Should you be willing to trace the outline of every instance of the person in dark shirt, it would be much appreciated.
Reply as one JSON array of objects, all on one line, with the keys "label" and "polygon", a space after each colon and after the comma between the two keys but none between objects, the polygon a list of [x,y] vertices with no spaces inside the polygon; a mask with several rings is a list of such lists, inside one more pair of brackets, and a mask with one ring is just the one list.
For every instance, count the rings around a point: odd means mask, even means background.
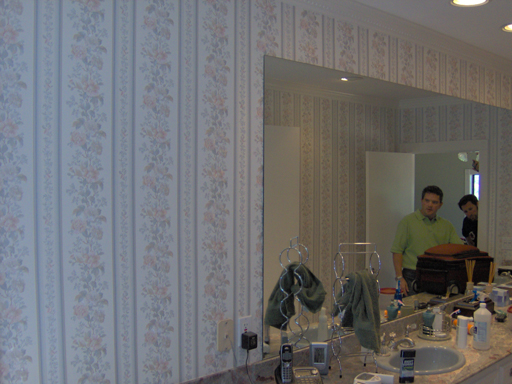
[{"label": "person in dark shirt", "polygon": [[462,233],[466,240],[467,244],[477,246],[478,220],[478,200],[475,195],[469,194],[461,198],[458,204],[459,208],[463,211],[466,217],[464,218],[462,228]]}]

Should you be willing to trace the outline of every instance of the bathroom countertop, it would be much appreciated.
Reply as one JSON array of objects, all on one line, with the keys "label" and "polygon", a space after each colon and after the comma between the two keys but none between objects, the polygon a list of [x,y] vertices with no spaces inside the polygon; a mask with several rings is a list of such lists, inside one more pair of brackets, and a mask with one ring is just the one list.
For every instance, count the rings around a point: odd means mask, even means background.
[{"label": "bathroom countertop", "polygon": [[[512,346],[510,339],[512,332],[507,322],[503,323],[494,322],[494,318],[491,327],[491,348],[486,351],[481,351],[477,350],[472,347],[472,337],[468,336],[468,345],[466,349],[459,349],[465,356],[466,360],[466,364],[461,368],[445,374],[415,376],[414,383],[451,384],[460,383],[468,379],[482,370],[496,363],[512,354]],[[339,377],[339,369],[336,359],[331,360],[332,370],[323,380],[325,384],[344,383],[351,384],[356,376],[362,372],[376,372],[376,367],[371,357],[366,367],[363,367],[360,357],[351,357],[342,359],[342,370],[343,374],[341,380]],[[455,343],[455,330],[453,329],[451,333],[453,339],[445,341],[433,341],[430,343],[456,348]],[[391,372],[378,368],[377,371],[383,374],[392,374],[394,377],[394,382],[398,383],[399,374]],[[416,341],[424,343],[426,341],[418,338],[418,332],[412,332],[411,337]],[[512,321],[510,318],[506,321]]]},{"label": "bathroom countertop", "polygon": [[[502,323],[494,322],[494,315],[491,327],[491,348],[486,351],[475,350],[472,346],[472,337],[468,335],[468,347],[460,351],[465,355],[466,363],[462,368],[445,374],[421,376],[415,376],[415,383],[424,384],[452,384],[461,383],[494,364],[499,362],[512,354],[512,343],[510,343],[512,332],[510,325],[512,318],[508,318],[506,322]],[[223,384],[227,382],[237,384],[267,384],[275,383],[274,372],[279,363],[278,356],[262,360],[248,366],[241,364],[237,368],[220,372],[189,381],[186,384]],[[355,377],[362,372],[376,372],[376,365],[370,357],[365,368],[360,356],[354,357],[341,356],[342,379],[339,375],[339,367],[336,359],[331,358],[331,372],[322,379],[325,384],[352,384]],[[419,325],[421,321],[422,311],[401,319],[381,324],[380,333],[395,332],[399,337],[403,335],[407,325]],[[353,333],[342,338],[341,352],[345,354],[352,354],[360,349],[360,344]],[[309,351],[305,348],[294,352],[294,366],[309,366]],[[451,333],[452,339],[445,341],[432,341],[431,343],[455,348],[455,332],[453,328]],[[384,374],[390,374],[394,376],[394,383],[398,383],[399,375],[382,369],[378,367],[377,372]],[[419,342],[426,342],[418,337],[418,331],[410,332],[411,337]],[[453,310],[455,302],[450,302],[445,310],[449,313]],[[427,301],[428,297],[420,297],[420,301]]]}]

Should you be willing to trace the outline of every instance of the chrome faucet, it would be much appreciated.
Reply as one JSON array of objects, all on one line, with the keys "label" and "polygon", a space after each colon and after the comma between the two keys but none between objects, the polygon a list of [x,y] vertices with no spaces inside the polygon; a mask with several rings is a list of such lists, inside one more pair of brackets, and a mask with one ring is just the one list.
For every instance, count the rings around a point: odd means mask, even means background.
[{"label": "chrome faucet", "polygon": [[405,343],[406,343],[406,347],[407,347],[411,348],[415,346],[415,342],[409,337],[404,337],[396,341],[392,341],[389,346],[390,349],[393,350],[397,350],[399,346],[400,346]]},{"label": "chrome faucet", "polygon": [[415,329],[416,328],[416,324],[411,324],[413,325],[407,325],[404,337],[398,340],[395,340],[396,334],[391,332],[388,347],[392,350],[397,350],[400,345],[405,344],[407,345],[405,346],[411,348],[415,346],[415,342],[409,337],[409,333],[411,329]]}]

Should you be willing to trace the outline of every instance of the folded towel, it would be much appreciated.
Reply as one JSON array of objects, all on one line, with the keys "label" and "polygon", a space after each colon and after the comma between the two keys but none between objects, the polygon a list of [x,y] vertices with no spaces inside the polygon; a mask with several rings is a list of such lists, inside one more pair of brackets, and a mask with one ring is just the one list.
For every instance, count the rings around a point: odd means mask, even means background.
[{"label": "folded towel", "polygon": [[336,298],[337,305],[335,305],[334,314],[336,315],[341,311],[345,311],[342,320],[342,327],[353,327],[356,335],[362,347],[378,352],[380,351],[380,319],[378,286],[376,279],[366,270],[355,272],[348,274],[348,281],[345,286],[345,292],[339,292]]},{"label": "folded towel", "polygon": [[[265,315],[265,324],[272,326],[279,329],[286,323],[288,319],[295,315],[294,294],[296,294],[301,303],[311,312],[315,313],[320,310],[325,299],[326,292],[321,282],[306,266],[293,261],[281,275],[283,279],[278,280],[269,298],[267,309]],[[295,272],[302,278],[302,290],[297,294],[300,288],[299,279],[295,276]],[[280,280],[282,283],[282,289],[289,295],[284,301],[286,294],[282,292],[280,285]],[[283,300],[283,306],[280,305]]]}]

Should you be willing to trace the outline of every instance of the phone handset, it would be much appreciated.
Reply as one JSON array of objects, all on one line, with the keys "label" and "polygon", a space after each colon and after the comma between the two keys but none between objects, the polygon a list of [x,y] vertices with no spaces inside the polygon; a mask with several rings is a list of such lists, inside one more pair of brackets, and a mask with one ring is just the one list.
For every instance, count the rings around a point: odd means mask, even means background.
[{"label": "phone handset", "polygon": [[282,383],[292,383],[293,379],[293,352],[291,344],[282,344],[280,350],[281,364],[281,379]]}]

